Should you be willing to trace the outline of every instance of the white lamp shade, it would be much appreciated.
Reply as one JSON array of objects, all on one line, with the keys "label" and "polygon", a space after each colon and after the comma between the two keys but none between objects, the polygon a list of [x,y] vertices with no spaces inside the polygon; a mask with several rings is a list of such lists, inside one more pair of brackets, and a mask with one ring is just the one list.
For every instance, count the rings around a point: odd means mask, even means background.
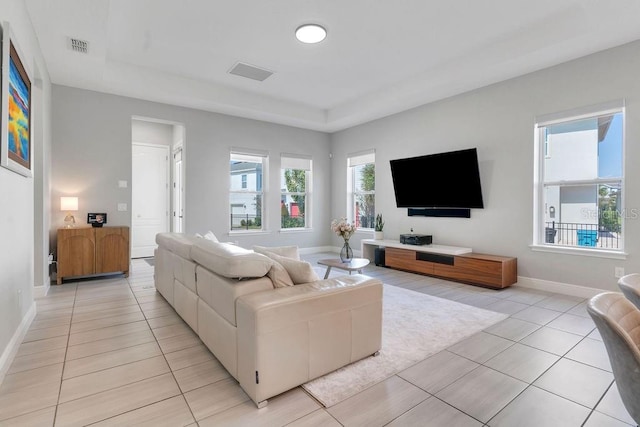
[{"label": "white lamp shade", "polygon": [[78,209],[78,197],[61,197],[60,199],[61,207],[61,211],[77,211]]}]

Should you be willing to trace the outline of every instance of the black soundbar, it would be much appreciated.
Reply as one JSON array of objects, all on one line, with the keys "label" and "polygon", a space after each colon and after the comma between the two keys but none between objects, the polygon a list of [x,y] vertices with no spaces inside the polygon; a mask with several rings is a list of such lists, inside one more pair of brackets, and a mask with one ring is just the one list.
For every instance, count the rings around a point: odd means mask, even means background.
[{"label": "black soundbar", "polygon": [[415,216],[438,217],[445,217],[466,218],[470,218],[471,209],[463,208],[408,208],[408,216]]}]

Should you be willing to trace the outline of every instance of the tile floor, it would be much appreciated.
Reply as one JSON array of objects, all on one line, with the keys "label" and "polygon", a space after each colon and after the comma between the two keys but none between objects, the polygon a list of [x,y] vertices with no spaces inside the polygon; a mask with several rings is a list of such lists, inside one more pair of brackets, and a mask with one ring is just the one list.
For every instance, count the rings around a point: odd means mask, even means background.
[{"label": "tile floor", "polygon": [[[68,283],[52,287],[48,296],[37,300],[38,312],[0,388],[0,426],[144,425],[189,426],[285,426],[588,426],[625,426],[634,424],[620,401],[603,344],[585,309],[584,299],[515,287],[497,291],[371,266],[364,271],[386,283],[508,314],[509,318],[326,410],[299,387],[270,400],[267,407],[259,410],[189,328],[154,289],[151,266],[143,260],[134,260],[131,276]],[[315,254],[304,257],[311,262],[334,254]]]}]

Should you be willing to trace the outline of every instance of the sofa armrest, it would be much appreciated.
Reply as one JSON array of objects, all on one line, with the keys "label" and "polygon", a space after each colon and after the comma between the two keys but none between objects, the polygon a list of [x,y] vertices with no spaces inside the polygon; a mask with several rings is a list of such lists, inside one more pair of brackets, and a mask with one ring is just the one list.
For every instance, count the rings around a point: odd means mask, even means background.
[{"label": "sofa armrest", "polygon": [[251,398],[257,403],[370,355],[380,350],[382,331],[382,281],[363,275],[346,276],[250,294],[238,298],[236,303],[238,350],[238,381]]}]

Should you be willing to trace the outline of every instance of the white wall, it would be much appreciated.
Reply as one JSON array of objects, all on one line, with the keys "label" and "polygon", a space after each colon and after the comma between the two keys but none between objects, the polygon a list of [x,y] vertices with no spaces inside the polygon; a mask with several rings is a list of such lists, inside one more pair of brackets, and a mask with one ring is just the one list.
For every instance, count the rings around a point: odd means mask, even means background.
[{"label": "white wall", "polygon": [[[23,1],[19,0],[7,0],[2,2],[0,21],[9,21],[14,38],[23,54],[22,60],[31,71],[32,87],[32,163],[34,178],[26,178],[0,166],[0,198],[2,205],[0,212],[0,316],[0,380],[21,340],[21,335],[35,312],[34,294],[37,286],[41,288],[48,284],[45,254],[48,250],[49,155],[50,149],[50,111],[51,87],[46,66],[41,55],[40,49]],[[38,215],[33,215],[36,208],[40,210]],[[45,215],[40,209],[47,209]]]},{"label": "white wall", "polygon": [[174,137],[174,126],[169,124],[138,119],[134,119],[132,122],[132,142],[171,146],[172,146]]},{"label": "white wall", "polygon": [[[53,158],[52,191],[54,228],[63,224],[63,216],[59,211],[59,197],[63,195],[75,195],[79,197],[79,218],[86,218],[87,211],[107,212],[111,225],[130,225],[130,212],[117,212],[117,203],[122,202],[131,206],[131,188],[118,188],[118,180],[131,181],[131,122],[133,117],[143,117],[183,124],[184,134],[186,182],[185,231],[189,233],[212,231],[223,241],[236,241],[243,246],[260,245],[295,244],[301,247],[313,247],[325,245],[329,242],[329,190],[331,175],[329,155],[330,137],[323,133],[230,116],[54,85],[53,90]],[[269,175],[268,189],[273,191],[267,202],[268,233],[229,236],[229,156],[231,146],[269,151],[269,169],[276,172]],[[281,153],[312,154],[314,163],[314,222],[316,226],[312,231],[280,233],[280,177],[278,173]]]},{"label": "white wall", "polygon": [[[346,154],[372,148],[376,149],[376,212],[383,214],[386,221],[385,234],[386,238],[396,238],[413,227],[416,233],[433,234],[434,243],[471,247],[476,252],[515,256],[518,260],[518,274],[525,277],[602,289],[617,290],[613,266],[623,266],[627,273],[640,271],[640,219],[628,218],[626,222],[626,250],[630,256],[625,260],[618,260],[532,251],[533,189],[534,117],[600,103],[626,98],[626,207],[629,211],[640,207],[640,169],[633,166],[640,155],[640,86],[637,79],[640,74],[640,41],[431,104],[426,105],[337,133],[332,136],[333,169],[332,196],[332,218],[342,217],[346,211]],[[485,206],[483,210],[473,209],[470,219],[407,217],[407,209],[396,209],[389,165],[390,159],[421,155],[477,146]],[[416,183],[416,191],[428,190],[429,183]],[[352,238],[353,247],[359,247],[360,235]]]}]

